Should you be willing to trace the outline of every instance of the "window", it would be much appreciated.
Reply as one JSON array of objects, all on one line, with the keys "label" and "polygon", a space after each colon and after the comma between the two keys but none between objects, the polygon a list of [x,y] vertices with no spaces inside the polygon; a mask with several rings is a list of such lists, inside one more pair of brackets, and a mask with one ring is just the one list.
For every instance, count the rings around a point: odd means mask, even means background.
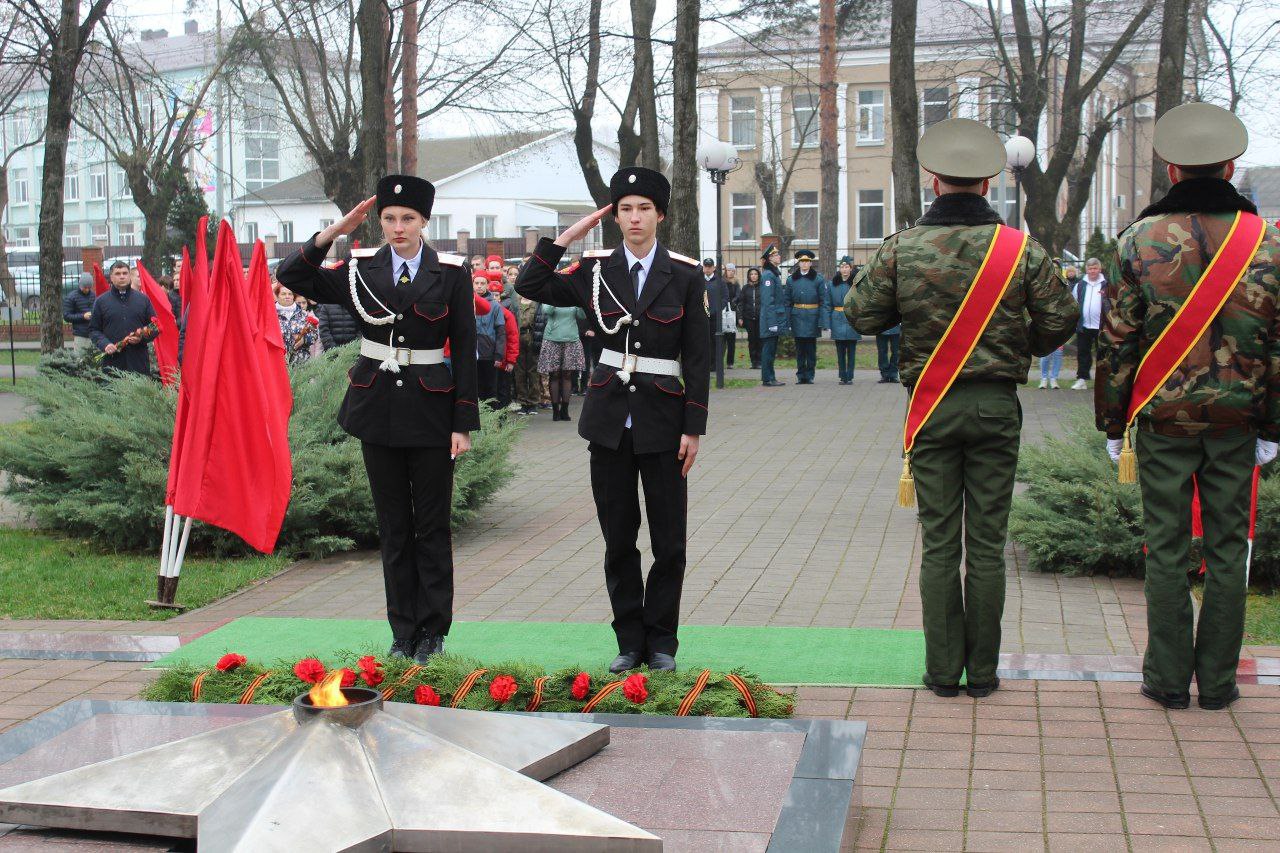
[{"label": "window", "polygon": [[884,236],[884,219],[885,207],[883,190],[859,190],[857,204],[858,240],[882,240]]},{"label": "window", "polygon": [[320,223],[320,230],[323,230],[333,224],[334,220],[332,219],[321,219],[319,225]]},{"label": "window", "polygon": [[64,232],[63,245],[67,247],[77,247],[82,245],[83,233],[81,224],[77,223],[64,226]]},{"label": "window", "polygon": [[943,86],[924,89],[921,100],[921,118],[922,130],[949,117],[950,109],[949,87]]},{"label": "window", "polygon": [[754,242],[756,235],[756,199],[754,193],[743,193],[733,192],[731,196],[730,240],[735,241]]},{"label": "window", "polygon": [[475,231],[472,236],[479,238],[492,238],[496,236],[496,216],[490,215],[477,215],[475,222]]},{"label": "window", "polygon": [[15,205],[26,204],[29,200],[29,185],[28,170],[25,168],[14,168],[11,173],[10,178],[10,197],[11,203]]},{"label": "window", "polygon": [[994,210],[1007,222],[1011,221],[1015,203],[1015,187],[1008,185],[1002,186],[994,184],[990,187],[987,197]]},{"label": "window", "polygon": [[928,210],[932,203],[936,200],[937,196],[932,187],[922,187],[921,194],[921,212],[922,214]]},{"label": "window", "polygon": [[120,246],[134,246],[138,245],[137,237],[136,222],[128,221],[118,223],[118,233]]},{"label": "window", "polygon": [[793,113],[792,142],[793,147],[808,147],[817,146],[819,139],[818,97],[815,93],[805,92],[794,92],[792,100]]},{"label": "window", "polygon": [[245,185],[247,191],[254,192],[279,181],[279,143],[277,138],[262,136],[250,136],[245,138]]},{"label": "window", "polygon": [[30,247],[33,245],[32,238],[32,228],[28,226],[13,227],[11,240],[14,248]]},{"label": "window", "polygon": [[999,92],[992,92],[992,99],[990,103],[990,127],[1003,137],[1016,135],[1018,124],[1017,114],[1013,104],[1006,99],[1006,94]]},{"label": "window", "polygon": [[281,242],[294,242],[294,230],[292,221],[280,221],[278,231],[278,240]]},{"label": "window", "polygon": [[433,215],[429,221],[428,226],[428,240],[442,240],[452,238],[451,227],[451,217],[448,215]]},{"label": "window", "polygon": [[793,194],[793,229],[795,233],[795,238],[801,240],[818,240],[818,191],[798,191]]},{"label": "window", "polygon": [[276,130],[273,121],[273,105],[270,97],[261,90],[250,90],[245,99],[244,129],[246,133],[253,133],[272,132]]},{"label": "window", "polygon": [[748,148],[756,145],[756,107],[755,98],[748,96],[733,96],[730,100],[730,117],[731,141],[734,146]]},{"label": "window", "polygon": [[80,197],[80,186],[79,175],[75,173],[68,173],[64,179],[64,201],[78,201]]},{"label": "window", "polygon": [[857,134],[856,139],[858,144],[882,144],[884,140],[884,90],[865,90],[858,92]]},{"label": "window", "polygon": [[89,198],[93,200],[101,200],[107,198],[107,178],[105,165],[99,164],[90,167],[89,176]]},{"label": "window", "polygon": [[130,198],[131,192],[125,172],[118,167],[113,169],[114,175],[114,180],[117,190],[117,198]]},{"label": "window", "polygon": [[242,227],[242,233],[243,239],[247,242],[252,242],[258,239],[258,222],[245,222]]},{"label": "window", "polygon": [[91,226],[91,239],[94,244],[105,244],[109,241],[108,228],[107,223],[93,223]]}]

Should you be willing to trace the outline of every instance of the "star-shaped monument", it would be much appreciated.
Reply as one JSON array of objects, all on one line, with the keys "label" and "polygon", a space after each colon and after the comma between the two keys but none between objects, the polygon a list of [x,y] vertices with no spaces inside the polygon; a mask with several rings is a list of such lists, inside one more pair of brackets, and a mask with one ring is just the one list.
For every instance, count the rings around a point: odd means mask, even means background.
[{"label": "star-shaped monument", "polygon": [[365,700],[340,708],[317,708],[298,701],[288,710],[0,790],[0,822],[73,829],[196,838],[200,853],[294,851],[560,851],[662,851],[661,839],[539,782],[593,755],[609,742],[608,726],[383,702],[375,690]]}]

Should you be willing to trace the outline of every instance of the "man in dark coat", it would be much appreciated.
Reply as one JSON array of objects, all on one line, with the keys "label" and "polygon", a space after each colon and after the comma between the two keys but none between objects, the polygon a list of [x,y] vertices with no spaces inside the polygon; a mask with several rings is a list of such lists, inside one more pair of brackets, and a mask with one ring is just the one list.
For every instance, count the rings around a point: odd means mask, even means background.
[{"label": "man in dark coat", "polygon": [[63,310],[64,320],[71,325],[75,352],[81,352],[91,344],[90,335],[90,319],[95,298],[93,294],[93,277],[91,273],[81,273],[77,290],[68,293],[64,299]]},{"label": "man in dark coat", "polygon": [[141,291],[132,289],[130,282],[130,269],[124,261],[117,261],[110,269],[110,289],[95,300],[89,322],[89,334],[94,345],[105,354],[102,360],[103,368],[149,375],[150,371],[147,343],[158,335],[159,331],[152,322],[153,311],[150,301]]},{"label": "man in dark coat", "polygon": [[347,344],[359,337],[359,327],[354,316],[341,305],[335,304],[318,303],[312,308],[319,321],[319,332],[322,348],[327,350]]}]

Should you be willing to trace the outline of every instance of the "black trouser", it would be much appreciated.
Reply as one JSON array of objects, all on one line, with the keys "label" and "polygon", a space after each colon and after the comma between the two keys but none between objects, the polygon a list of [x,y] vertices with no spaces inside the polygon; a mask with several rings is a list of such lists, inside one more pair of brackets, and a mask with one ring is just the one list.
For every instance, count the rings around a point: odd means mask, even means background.
[{"label": "black trouser", "polygon": [[797,372],[797,380],[812,382],[815,376],[816,364],[816,338],[810,337],[795,337]]},{"label": "black trouser", "polygon": [[1098,329],[1082,328],[1077,334],[1078,361],[1077,378],[1087,380],[1092,379],[1092,372],[1094,356],[1094,349],[1099,333]]},{"label": "black trouser", "polygon": [[736,348],[736,333],[726,333],[722,334],[725,357],[725,363],[727,367],[733,367],[735,358]]},{"label": "black trouser", "polygon": [[504,409],[509,406],[512,401],[513,387],[513,373],[499,368],[495,368],[496,384],[496,393],[497,405],[499,409]]},{"label": "black trouser", "polygon": [[[605,579],[614,615],[613,625],[620,651],[658,652],[675,655],[678,647],[677,632],[681,591],[686,560],[687,482],[681,473],[682,464],[675,449],[659,453],[634,453],[630,428],[625,430],[617,451],[593,443],[589,445],[592,490],[605,543]],[[654,562],[646,580],[642,575],[640,553],[636,545],[641,518],[636,479],[643,487]]]},{"label": "black trouser", "polygon": [[876,340],[878,363],[878,367],[882,380],[891,381],[898,381],[899,377],[898,366],[900,339],[900,335],[877,335]]},{"label": "black trouser", "polygon": [[748,351],[751,367],[756,370],[760,367],[761,349],[761,339],[759,333],[759,324],[758,319],[746,322],[746,329],[748,340]]},{"label": "black trouser", "polygon": [[573,393],[585,393],[592,373],[599,360],[602,348],[599,336],[591,336],[581,335],[580,340],[584,353],[585,369],[580,372],[575,372],[572,376]]},{"label": "black trouser", "polygon": [[839,380],[844,381],[852,381],[854,377],[857,341],[851,340],[835,340],[835,346],[837,357]]},{"label": "black trouser", "polygon": [[496,390],[496,369],[492,358],[477,358],[477,398],[481,401],[494,401]]},{"label": "black trouser", "polygon": [[363,456],[378,520],[388,618],[395,640],[410,642],[420,635],[446,635],[451,627],[453,595],[453,572],[450,519],[454,465],[448,447],[404,448],[362,443]]}]

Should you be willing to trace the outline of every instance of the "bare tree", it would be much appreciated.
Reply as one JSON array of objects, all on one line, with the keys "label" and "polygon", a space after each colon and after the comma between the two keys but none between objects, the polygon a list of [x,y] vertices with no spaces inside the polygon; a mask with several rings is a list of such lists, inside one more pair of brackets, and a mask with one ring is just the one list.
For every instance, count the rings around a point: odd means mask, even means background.
[{"label": "bare tree", "polygon": [[417,0],[405,0],[403,8],[403,20],[401,30],[403,45],[401,52],[401,130],[400,169],[406,174],[417,175],[418,116],[417,80],[418,25]]},{"label": "bare tree", "polygon": [[921,196],[916,146],[919,135],[919,109],[915,70],[915,49],[917,14],[917,0],[892,0],[890,28],[890,91],[893,150],[892,168],[895,218],[897,229],[908,227],[920,216]]},{"label": "bare tree", "polygon": [[1259,114],[1269,115],[1275,111],[1266,108],[1280,78],[1274,59],[1280,48],[1280,19],[1271,0],[1191,0],[1189,15],[1188,59],[1192,66],[1192,80],[1197,98],[1221,103],[1235,113],[1248,99],[1256,100]]},{"label": "bare tree", "polygon": [[659,150],[658,117],[653,42],[653,22],[657,0],[630,0],[631,11],[633,72],[628,96],[618,128],[620,159],[622,165],[636,164],[655,170],[662,170]]},{"label": "bare tree", "polygon": [[[1190,0],[1163,0],[1159,57],[1155,91],[1155,116],[1157,120],[1166,112],[1184,101],[1184,71],[1188,45],[1188,19]],[[1167,193],[1170,183],[1164,162],[1153,150],[1150,192],[1150,198],[1156,198]]]},{"label": "bare tree", "polygon": [[819,238],[818,257],[830,267],[836,254],[839,224],[839,208],[838,204],[840,175],[836,70],[836,0],[821,0],[819,22],[819,111],[820,137],[819,142],[821,187],[819,213]]},{"label": "bare tree", "polygon": [[[388,11],[384,0],[358,0],[356,23],[360,49],[359,72],[361,103],[357,150],[363,154],[361,158],[361,179],[363,187],[372,189],[387,172],[388,127],[387,108],[384,97],[388,89]],[[373,224],[367,220],[364,226],[368,240],[372,241]]]},{"label": "bare tree", "polygon": [[82,19],[80,15],[81,0],[62,0],[58,3],[6,0],[26,29],[42,43],[39,50],[28,49],[25,54],[40,58],[37,68],[47,85],[48,99],[46,115],[39,226],[41,297],[41,351],[49,353],[63,346],[62,283],[64,205],[63,198],[67,150],[77,72],[94,29],[106,14],[111,0],[92,0]]},{"label": "bare tree", "polygon": [[208,93],[227,63],[235,61],[241,49],[235,40],[221,55],[215,58],[203,77],[178,90],[147,57],[138,42],[126,41],[120,25],[107,20],[98,29],[102,37],[89,48],[77,93],[76,124],[102,145],[108,157],[117,164],[126,179],[133,202],[144,217],[142,260],[149,270],[167,270],[170,260],[163,257],[169,212],[183,182],[187,181],[186,166],[190,154],[203,143],[193,131]]},{"label": "bare tree", "polygon": [[698,122],[696,96],[698,65],[698,39],[701,5],[700,0],[676,0],[676,19],[672,77],[673,93],[672,193],[665,226],[664,243],[679,252],[692,256],[699,254],[698,212],[698,183],[700,170],[696,163],[697,129]]},{"label": "bare tree", "polygon": [[[35,78],[36,67],[23,52],[21,45],[30,41],[23,29],[23,22],[10,9],[0,9],[0,27],[4,28],[0,36],[0,116],[25,118],[19,125],[30,130],[22,138],[6,139],[0,155],[0,220],[9,204],[8,174],[10,166],[17,154],[38,144],[41,136],[36,131],[38,121],[30,109],[19,109],[19,100]],[[4,230],[0,228],[0,285],[9,306],[19,305],[15,281],[8,265]]]}]

